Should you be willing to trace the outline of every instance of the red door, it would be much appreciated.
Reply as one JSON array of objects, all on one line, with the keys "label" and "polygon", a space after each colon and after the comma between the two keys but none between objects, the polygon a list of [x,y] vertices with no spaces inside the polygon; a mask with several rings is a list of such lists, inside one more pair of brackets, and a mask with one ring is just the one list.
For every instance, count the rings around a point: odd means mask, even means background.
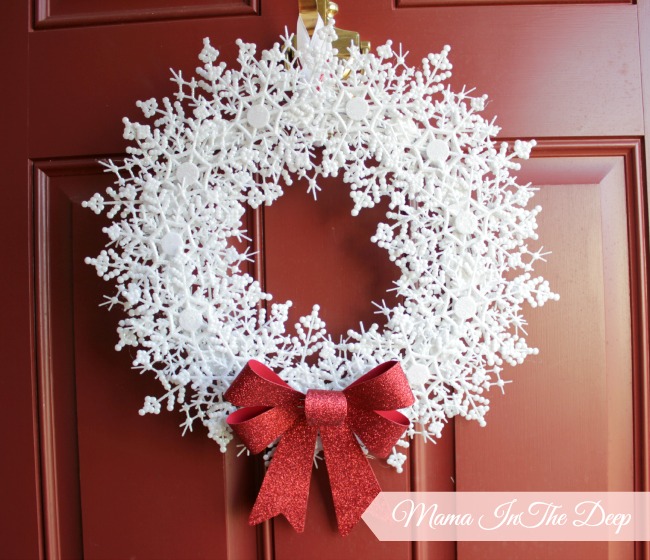
[{"label": "red door", "polygon": [[[192,72],[205,35],[231,64],[238,36],[266,48],[297,19],[298,1],[180,0],[6,1],[0,22],[3,63],[2,237],[4,245],[2,336],[3,378],[0,429],[3,453],[0,482],[0,558],[173,559],[184,558],[263,559],[504,559],[649,558],[642,543],[379,543],[362,522],[346,539],[338,537],[323,468],[313,477],[306,532],[296,535],[282,518],[254,529],[245,523],[263,473],[258,461],[238,455],[234,445],[224,457],[200,429],[181,439],[177,412],[141,418],[136,412],[157,382],[133,374],[129,353],[115,353],[117,312],[98,307],[108,288],[82,260],[103,247],[102,221],[80,203],[110,183],[97,161],[124,153],[121,117],[139,118],[134,101],[173,94],[168,68]],[[646,138],[650,97],[650,2],[584,3],[505,1],[360,0],[340,3],[339,24],[377,45],[389,38],[403,43],[412,63],[450,43],[456,88],[466,84],[491,95],[486,115],[497,115],[503,138],[537,138],[539,145],[519,176],[539,186],[541,240],[552,255],[540,270],[563,299],[529,312],[530,341],[541,353],[510,373],[505,398],[495,393],[486,429],[460,420],[447,426],[438,445],[413,444],[406,473],[400,476],[376,461],[374,467],[384,490],[648,490],[648,346],[646,189],[642,172],[648,157]],[[296,189],[263,214],[251,214],[249,226],[265,255],[256,270],[277,299],[293,299],[297,314],[320,302],[333,335],[372,317],[372,305],[389,285],[395,273],[369,239],[377,214],[349,220],[350,201],[344,189],[334,183],[316,203]],[[324,281],[323,266],[342,272]]]}]

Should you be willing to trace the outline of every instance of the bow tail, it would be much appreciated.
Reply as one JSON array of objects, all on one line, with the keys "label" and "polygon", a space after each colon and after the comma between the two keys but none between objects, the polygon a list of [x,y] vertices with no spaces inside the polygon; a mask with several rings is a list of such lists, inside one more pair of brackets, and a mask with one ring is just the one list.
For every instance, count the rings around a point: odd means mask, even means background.
[{"label": "bow tail", "polygon": [[322,427],[320,432],[335,509],[339,531],[342,536],[346,536],[358,522],[365,511],[380,492],[381,488],[369,463],[347,422],[343,425]]},{"label": "bow tail", "polygon": [[317,429],[308,425],[303,421],[298,421],[282,436],[265,476],[259,493],[249,518],[249,524],[254,525],[278,515],[282,513],[297,532],[304,531],[312,466],[317,434]]}]

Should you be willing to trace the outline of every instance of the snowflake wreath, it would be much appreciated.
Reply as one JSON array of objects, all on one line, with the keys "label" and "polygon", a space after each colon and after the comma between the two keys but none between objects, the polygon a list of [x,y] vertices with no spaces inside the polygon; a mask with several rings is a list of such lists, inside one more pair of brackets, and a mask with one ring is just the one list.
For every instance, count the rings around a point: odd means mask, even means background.
[{"label": "snowflake wreath", "polygon": [[[178,404],[186,414],[185,430],[198,419],[224,452],[232,434],[224,419],[234,408],[221,397],[248,360],[260,359],[296,389],[341,389],[371,368],[387,360],[401,360],[417,402],[406,413],[412,421],[407,437],[439,438],[445,422],[456,414],[483,424],[490,403],[484,392],[494,385],[503,388],[502,364],[516,365],[538,350],[527,347],[521,306],[527,301],[533,308],[557,297],[543,278],[531,276],[534,264],[545,254],[527,249],[526,240],[535,240],[539,206],[527,208],[535,189],[517,184],[510,171],[520,169],[514,158],[527,159],[534,142],[515,141],[513,149],[492,140],[500,129],[480,116],[487,96],[474,97],[466,90],[456,93],[443,83],[450,77],[449,46],[423,59],[421,68],[408,67],[401,49],[394,51],[390,42],[365,55],[352,46],[349,60],[340,60],[331,44],[334,33],[331,24],[319,31],[321,39],[298,51],[287,34],[257,59],[255,45],[238,41],[240,69],[229,69],[206,38],[195,77],[188,79],[173,71],[177,99],[137,103],[152,124],[125,122],[125,138],[133,142],[124,161],[104,164],[117,176],[116,186],[84,203],[98,214],[105,210],[113,223],[104,229],[111,241],[98,257],[86,259],[105,280],[116,281],[117,291],[105,304],[123,306],[127,317],[119,322],[117,349],[136,347],[134,368],[155,373],[166,393],[147,397],[140,414],[158,413],[164,402],[170,411]],[[299,318],[293,335],[286,331],[291,302],[266,304],[273,298],[241,266],[254,257],[239,241],[247,239],[241,221],[247,207],[273,204],[296,179],[304,181],[316,199],[319,177],[340,176],[350,187],[354,215],[388,197],[389,210],[371,240],[386,251],[401,273],[393,289],[399,297],[398,305],[376,304],[386,323],[348,331],[346,339],[332,340],[315,304],[310,315]],[[401,471],[406,456],[395,449],[388,462]]]}]

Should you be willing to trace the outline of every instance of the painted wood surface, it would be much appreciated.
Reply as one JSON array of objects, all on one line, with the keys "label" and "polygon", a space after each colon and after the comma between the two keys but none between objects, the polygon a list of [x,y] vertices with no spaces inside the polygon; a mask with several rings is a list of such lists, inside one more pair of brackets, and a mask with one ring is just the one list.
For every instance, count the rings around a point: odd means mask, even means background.
[{"label": "painted wood surface", "polygon": [[[267,48],[297,18],[297,2],[193,2],[189,7],[170,0],[79,2],[75,0],[8,2],[0,19],[0,48],[9,85],[0,92],[6,133],[2,139],[4,272],[0,280],[6,298],[0,340],[4,362],[0,433],[3,452],[0,482],[0,558],[145,558],[304,559],[647,558],[647,546],[540,543],[378,543],[363,524],[342,540],[334,531],[334,516],[323,468],[313,476],[306,533],[295,535],[283,519],[253,529],[245,523],[263,472],[258,460],[238,456],[236,446],[224,457],[200,429],[181,439],[178,413],[142,418],[137,412],[145,395],[157,390],[157,382],[131,371],[129,352],[115,353],[117,312],[97,307],[108,288],[82,260],[103,246],[102,219],[81,208],[81,201],[110,183],[97,161],[124,153],[121,117],[139,118],[134,100],[173,94],[169,67],[192,73],[203,36],[210,36],[226,61],[234,64],[238,36]],[[506,397],[495,394],[486,429],[460,421],[450,423],[438,445],[413,445],[406,474],[398,475],[380,462],[372,463],[385,490],[531,490],[626,489],[648,490],[648,429],[647,198],[643,174],[645,151],[642,80],[648,81],[648,2],[595,5],[520,5],[438,7],[431,3],[362,0],[340,4],[339,26],[359,31],[376,46],[389,37],[404,44],[412,62],[451,43],[455,88],[466,84],[491,97],[486,113],[497,116],[505,137],[537,137],[541,144],[521,175],[540,187],[542,243],[553,253],[541,272],[563,296],[560,302],[529,313],[531,338],[541,353],[507,375]],[[377,213],[352,218],[344,185],[330,180],[317,203],[295,186],[272,208],[249,215],[249,228],[259,257],[252,270],[279,299],[291,298],[300,312],[318,301],[334,333],[373,318],[373,305],[395,277],[395,271],[369,239]]]}]

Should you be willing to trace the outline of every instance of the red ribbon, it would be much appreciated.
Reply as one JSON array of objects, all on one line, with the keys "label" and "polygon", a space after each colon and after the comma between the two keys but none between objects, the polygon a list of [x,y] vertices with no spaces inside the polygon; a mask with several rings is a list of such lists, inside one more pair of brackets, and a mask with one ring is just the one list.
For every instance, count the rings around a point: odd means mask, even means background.
[{"label": "red ribbon", "polygon": [[379,457],[386,457],[409,425],[409,420],[396,409],[413,405],[414,398],[405,374],[397,361],[386,362],[378,366],[341,391],[309,390],[306,395],[294,390],[271,370],[260,362],[251,359],[224,395],[226,400],[242,408],[229,415],[227,422],[253,453],[259,453],[277,439],[281,438],[264,479],[249,519],[253,525],[280,514],[284,515],[297,532],[304,530],[311,473],[317,434],[320,433],[340,534],[345,535],[354,527],[381,489],[372,469],[356,438],[355,433],[372,454]]}]

